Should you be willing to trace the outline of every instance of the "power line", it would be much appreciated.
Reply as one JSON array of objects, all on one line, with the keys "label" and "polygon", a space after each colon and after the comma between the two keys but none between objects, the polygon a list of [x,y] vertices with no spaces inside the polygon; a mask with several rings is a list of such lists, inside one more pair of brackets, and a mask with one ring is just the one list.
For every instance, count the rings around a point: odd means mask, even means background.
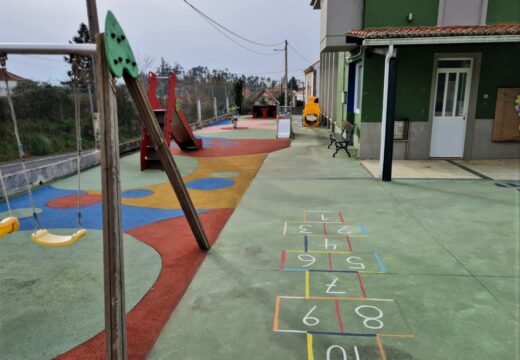
[{"label": "power line", "polygon": [[289,43],[289,47],[293,50],[295,54],[299,56],[299,57],[305,61],[310,64],[314,62],[312,61],[311,61],[306,58],[302,55]]},{"label": "power line", "polygon": [[277,54],[275,53],[265,53],[259,52],[248,47],[240,43],[224,32],[220,29],[208,19],[204,16],[202,14],[198,14],[216,30],[224,36],[233,42],[237,45],[246,50],[258,55],[268,56],[272,56]]},{"label": "power line", "polygon": [[226,27],[216,21],[197,8],[186,0],[182,0],[200,15],[216,25],[221,28],[239,38],[245,41],[253,44],[258,46],[269,47],[274,47],[283,44],[283,42],[281,42],[273,44],[266,44],[257,42],[249,39],[243,36],[242,36]]}]

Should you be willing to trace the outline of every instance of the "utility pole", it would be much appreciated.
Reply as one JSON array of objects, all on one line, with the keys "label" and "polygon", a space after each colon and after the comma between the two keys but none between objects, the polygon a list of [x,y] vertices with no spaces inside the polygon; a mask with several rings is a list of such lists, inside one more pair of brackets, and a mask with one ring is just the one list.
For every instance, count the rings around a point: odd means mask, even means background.
[{"label": "utility pole", "polygon": [[288,106],[288,42],[289,41],[285,40],[285,86],[284,105],[287,106]]},{"label": "utility pole", "polygon": [[[94,145],[96,150],[100,149],[100,133],[99,114],[95,113],[95,109],[94,104],[92,97],[92,83],[96,85],[95,76],[89,76],[89,81],[87,86],[90,106],[90,111],[92,118],[93,129],[94,135]],[[86,0],[89,28],[90,37],[92,43],[96,43],[96,36],[99,32],[99,27],[98,14],[97,9],[96,0]],[[96,65],[95,63],[96,59],[93,55],[92,60],[92,69],[94,69]],[[97,107],[99,109],[99,103]]]}]

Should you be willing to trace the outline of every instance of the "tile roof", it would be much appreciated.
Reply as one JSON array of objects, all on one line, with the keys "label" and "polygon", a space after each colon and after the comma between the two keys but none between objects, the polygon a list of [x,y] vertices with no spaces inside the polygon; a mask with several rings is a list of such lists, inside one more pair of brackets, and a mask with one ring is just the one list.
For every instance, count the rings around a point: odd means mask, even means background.
[{"label": "tile roof", "polygon": [[398,38],[438,37],[463,36],[484,36],[507,35],[520,35],[520,24],[498,24],[496,25],[445,26],[439,27],[434,26],[428,27],[405,27],[383,28],[352,30],[347,33],[347,37],[362,39],[375,39]]},{"label": "tile roof", "polygon": [[4,71],[0,71],[0,80],[3,81],[7,78],[7,80],[12,81],[26,81],[29,79],[24,78],[12,73],[5,70]]}]

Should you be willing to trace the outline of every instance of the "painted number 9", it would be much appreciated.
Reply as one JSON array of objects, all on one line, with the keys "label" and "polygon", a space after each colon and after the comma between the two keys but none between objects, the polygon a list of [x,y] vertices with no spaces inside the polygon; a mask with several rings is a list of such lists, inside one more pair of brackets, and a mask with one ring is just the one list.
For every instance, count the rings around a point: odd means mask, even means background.
[{"label": "painted number 9", "polygon": [[[365,320],[363,320],[363,325],[368,328],[371,329],[380,329],[384,327],[384,323],[380,320],[383,316],[383,312],[378,308],[374,306],[366,305],[361,305],[355,309],[356,314]],[[367,316],[362,314],[361,311],[363,309],[373,309],[377,312],[378,316]]]}]

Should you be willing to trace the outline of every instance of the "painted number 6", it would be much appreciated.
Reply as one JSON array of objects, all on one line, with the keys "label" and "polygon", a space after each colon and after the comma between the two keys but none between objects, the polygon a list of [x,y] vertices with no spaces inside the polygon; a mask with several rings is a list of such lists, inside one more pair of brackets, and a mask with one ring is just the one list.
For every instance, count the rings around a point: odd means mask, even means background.
[{"label": "painted number 6", "polygon": [[313,314],[312,313],[317,307],[318,306],[313,306],[309,312],[304,316],[303,320],[302,320],[305,325],[310,326],[315,326],[319,324],[320,322],[321,321],[317,318],[309,315]]},{"label": "painted number 6", "polygon": [[298,255],[298,259],[303,262],[305,262],[308,264],[302,265],[302,267],[306,267],[310,266],[316,262],[316,258],[313,256],[309,254],[300,254],[302,255]]}]

